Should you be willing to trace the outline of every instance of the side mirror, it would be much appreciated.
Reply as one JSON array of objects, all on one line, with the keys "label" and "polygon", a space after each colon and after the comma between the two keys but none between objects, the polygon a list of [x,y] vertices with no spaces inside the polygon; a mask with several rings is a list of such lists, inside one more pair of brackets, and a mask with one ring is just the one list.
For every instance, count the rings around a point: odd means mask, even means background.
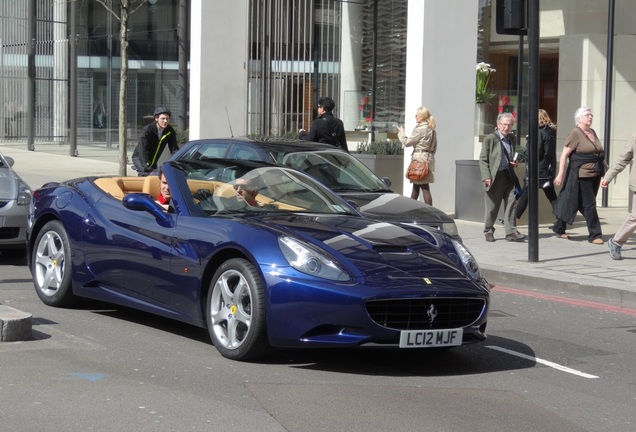
[{"label": "side mirror", "polygon": [[391,182],[390,178],[386,177],[381,177],[382,180],[387,186],[389,189],[392,185],[392,182]]},{"label": "side mirror", "polygon": [[145,211],[153,215],[158,222],[163,226],[173,226],[173,219],[169,214],[165,212],[164,208],[159,204],[155,200],[151,195],[144,193],[131,193],[124,196],[122,202],[125,208],[135,211]]}]

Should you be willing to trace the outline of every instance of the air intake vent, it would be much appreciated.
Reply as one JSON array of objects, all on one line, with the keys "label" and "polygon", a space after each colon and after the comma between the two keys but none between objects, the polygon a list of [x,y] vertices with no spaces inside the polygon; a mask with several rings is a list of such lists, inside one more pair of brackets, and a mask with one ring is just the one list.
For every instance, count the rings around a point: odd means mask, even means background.
[{"label": "air intake vent", "polygon": [[371,318],[378,324],[384,327],[401,330],[416,330],[458,328],[469,326],[478,320],[482,314],[485,306],[485,300],[478,298],[426,298],[422,299],[380,300],[366,302],[366,309]]}]

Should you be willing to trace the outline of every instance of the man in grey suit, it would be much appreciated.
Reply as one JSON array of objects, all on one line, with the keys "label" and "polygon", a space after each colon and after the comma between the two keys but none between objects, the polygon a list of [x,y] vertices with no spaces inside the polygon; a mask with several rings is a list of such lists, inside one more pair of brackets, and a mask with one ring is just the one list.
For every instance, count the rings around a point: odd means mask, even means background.
[{"label": "man in grey suit", "polygon": [[514,210],[516,202],[515,187],[517,179],[513,169],[519,164],[515,157],[516,151],[516,145],[514,136],[510,134],[511,129],[514,124],[514,117],[509,113],[500,113],[497,119],[497,130],[485,137],[482,146],[479,162],[481,176],[485,189],[485,214],[484,233],[486,242],[494,242],[494,226],[502,200],[504,204],[504,220],[506,240],[511,241],[523,241],[526,237],[517,231]]}]

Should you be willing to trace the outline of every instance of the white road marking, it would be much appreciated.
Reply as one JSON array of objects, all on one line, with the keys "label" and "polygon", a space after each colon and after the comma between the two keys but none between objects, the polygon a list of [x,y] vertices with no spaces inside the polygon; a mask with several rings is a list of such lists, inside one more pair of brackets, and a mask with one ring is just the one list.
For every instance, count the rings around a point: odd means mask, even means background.
[{"label": "white road marking", "polygon": [[506,353],[515,356],[539,363],[553,368],[562,371],[586,378],[594,379],[600,377],[593,375],[589,374],[573,369],[564,366],[559,364],[524,354],[496,346],[485,346],[488,348]]}]

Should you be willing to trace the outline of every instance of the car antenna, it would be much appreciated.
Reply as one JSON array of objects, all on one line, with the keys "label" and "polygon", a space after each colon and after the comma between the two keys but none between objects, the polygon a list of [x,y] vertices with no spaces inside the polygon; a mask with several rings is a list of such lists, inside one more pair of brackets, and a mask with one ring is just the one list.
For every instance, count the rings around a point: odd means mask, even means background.
[{"label": "car antenna", "polygon": [[232,128],[230,120],[228,111],[227,106],[225,106],[226,114],[228,121],[232,139],[234,137],[233,134]]}]

